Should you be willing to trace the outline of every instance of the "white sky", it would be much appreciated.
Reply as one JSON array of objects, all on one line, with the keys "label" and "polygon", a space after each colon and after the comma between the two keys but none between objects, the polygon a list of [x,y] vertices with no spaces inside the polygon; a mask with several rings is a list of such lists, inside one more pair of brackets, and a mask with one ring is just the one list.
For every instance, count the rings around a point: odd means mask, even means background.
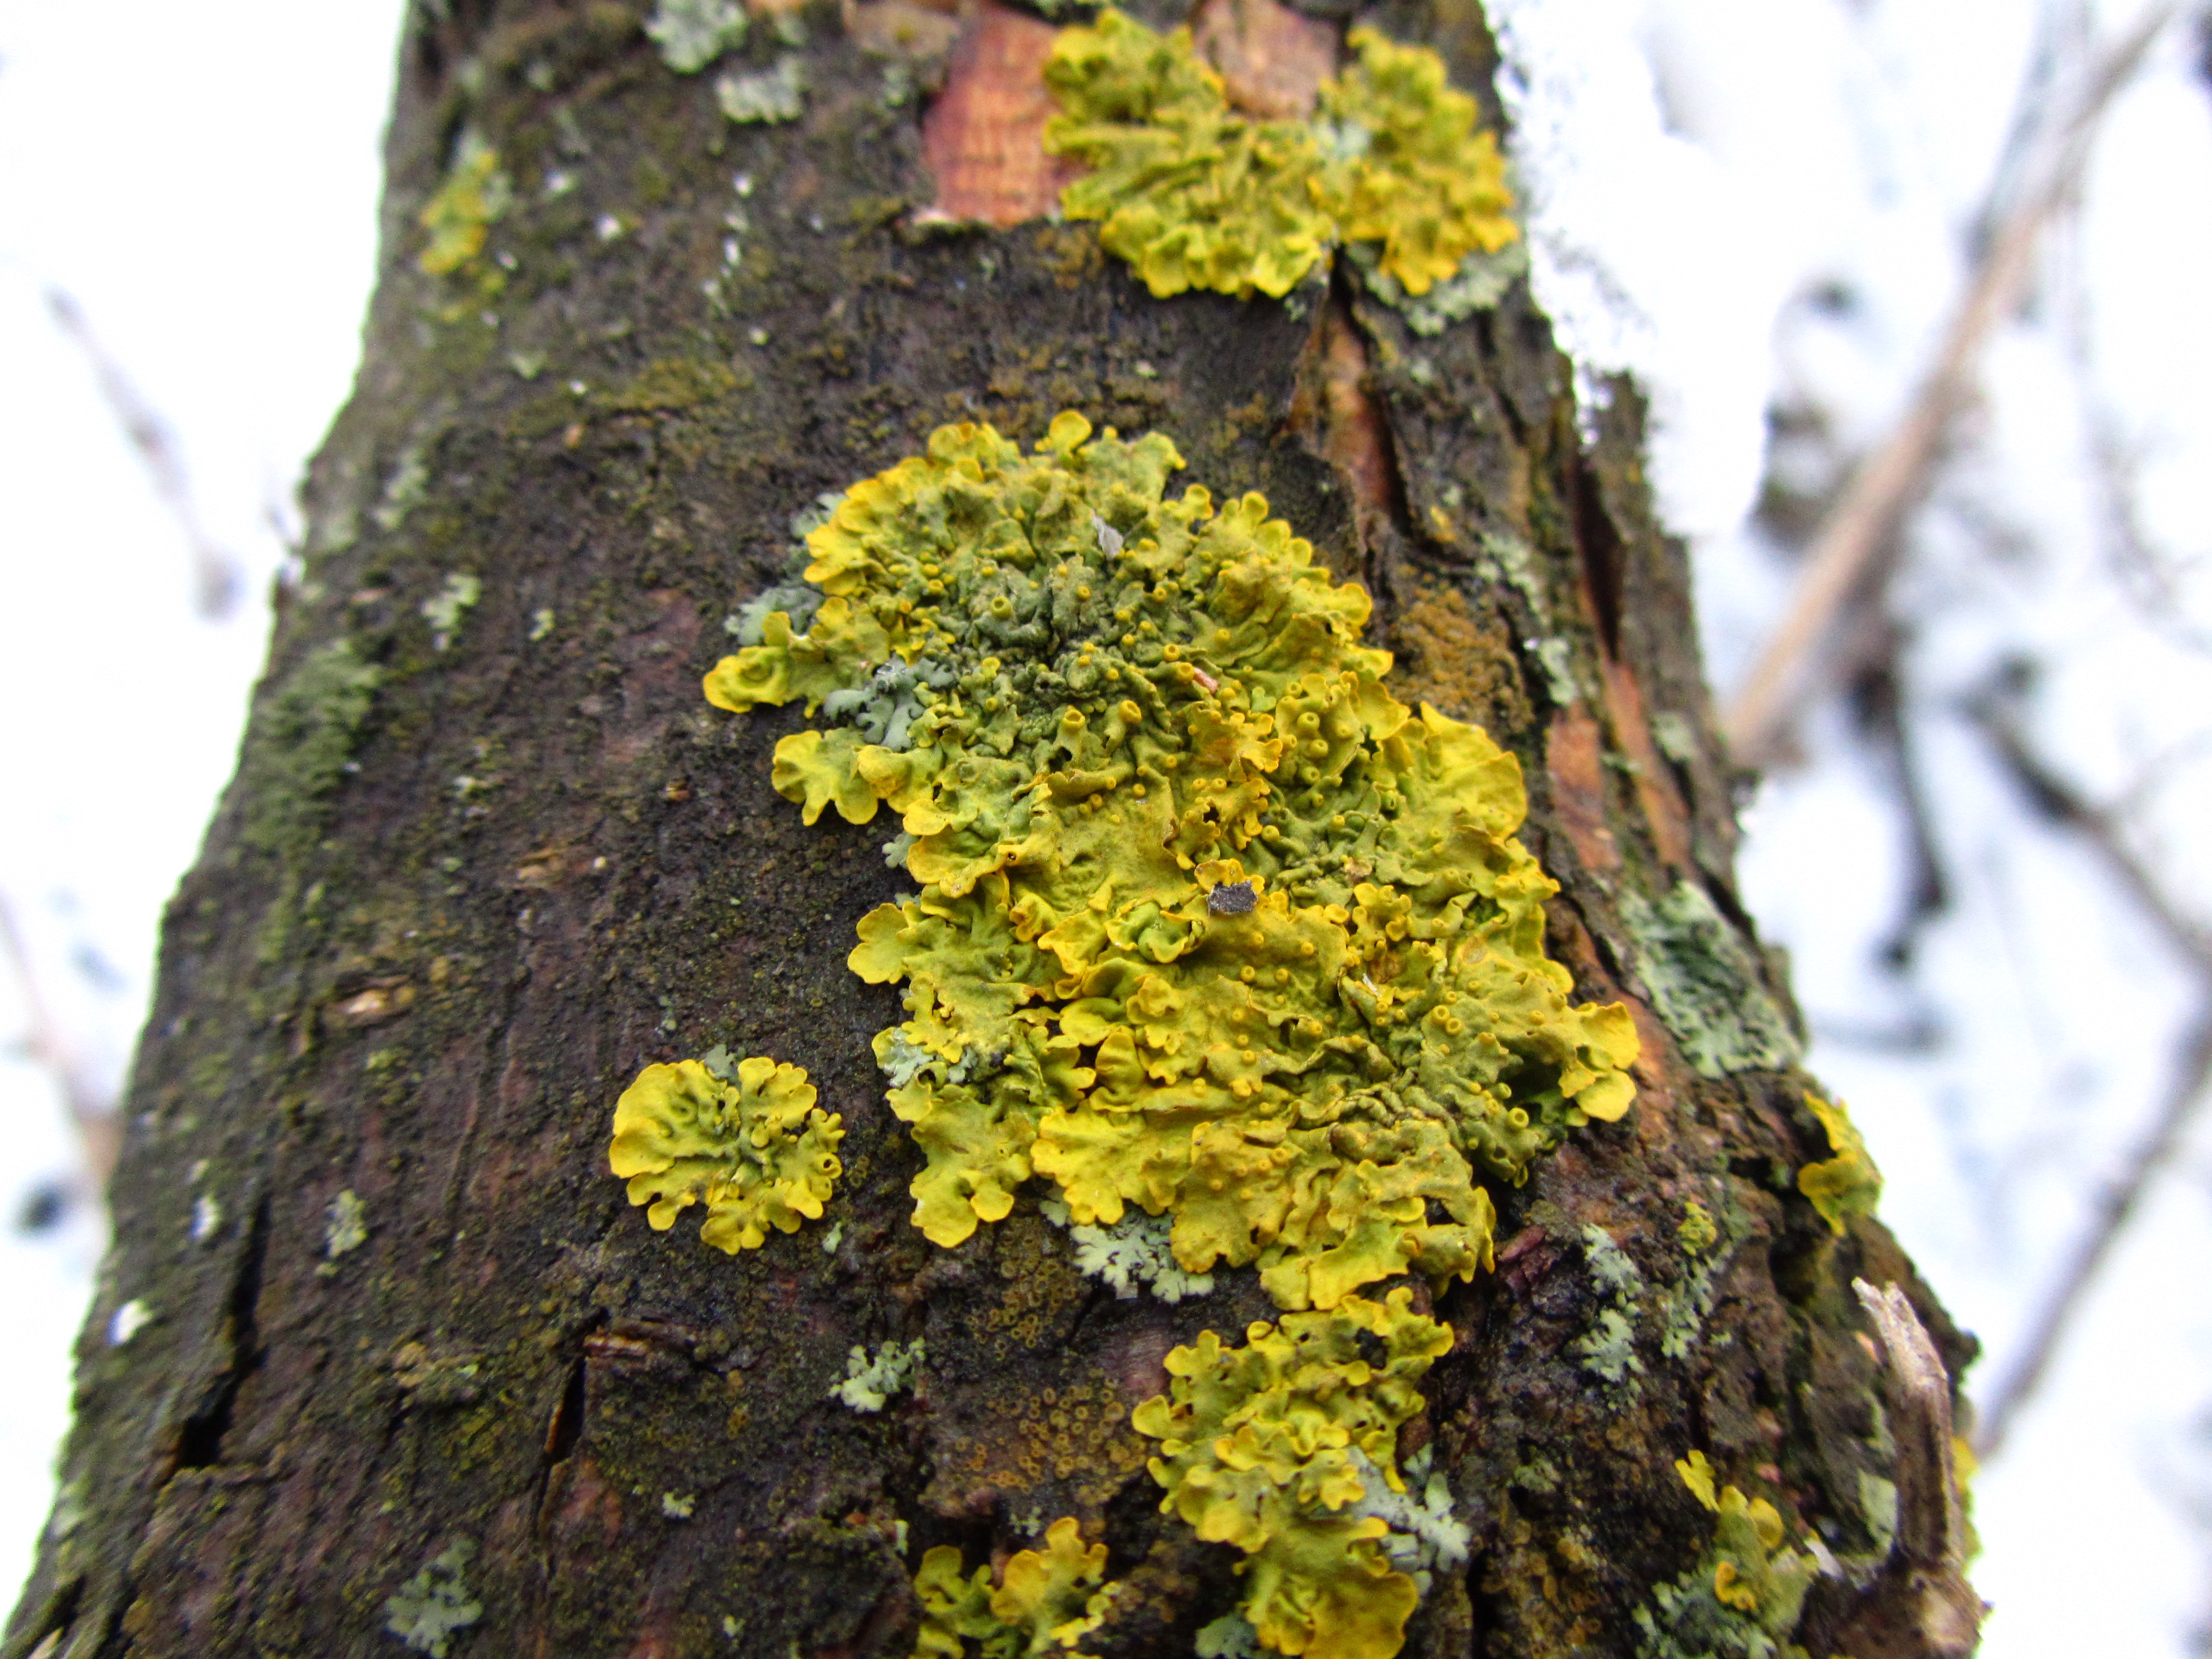
[{"label": "white sky", "polygon": [[[348,387],[372,264],[378,156],[398,10],[395,3],[0,2],[0,873],[67,1027],[106,1076],[119,1075],[148,988],[155,924],[232,763],[246,690],[259,664],[276,541],[265,526]],[[1496,0],[1521,88],[1516,161],[1531,199],[1540,295],[1589,362],[1637,368],[1655,394],[1657,486],[1671,524],[1695,539],[1710,660],[1722,682],[1741,671],[1784,590],[1772,559],[1742,523],[1761,477],[1765,405],[1778,386],[1811,392],[1860,440],[1894,410],[1960,278],[1959,231],[1998,152],[2035,19],[2025,0]],[[2177,48],[2115,109],[2071,243],[2038,315],[1997,342],[1966,476],[1980,501],[2035,532],[2014,567],[1978,556],[1936,510],[1901,590],[1921,629],[1909,666],[1931,698],[1974,682],[2008,642],[2030,641],[2054,661],[2038,733],[2087,785],[2125,789],[2212,704],[2207,667],[2118,604],[2084,502],[2071,330],[2088,340],[2097,398],[2147,453],[2142,494],[2155,533],[2182,550],[2212,545],[2212,420],[2200,406],[2212,345],[2212,114]],[[1884,1211],[1955,1312],[2001,1352],[2081,1212],[2087,1176],[2107,1166],[2152,1100],[2182,989],[2139,921],[2103,898],[2078,851],[2030,827],[1960,722],[1934,718],[1929,736],[1958,906],[1927,939],[1927,984],[1952,1040],[1932,1054],[1889,1054],[1824,1039],[1813,1065],[1848,1097],[1890,1179]],[[2209,1246],[2202,1163],[2165,1188],[2006,1456],[1977,1488],[1994,1659],[2106,1650],[2179,1656],[2204,1585],[2173,1495],[2205,1462],[2183,1431],[2206,1401],[2212,1326],[2196,1263]],[[1811,769],[1769,785],[1753,814],[1743,878],[1763,925],[1795,952],[1801,999],[1825,1030],[1887,1018],[1905,1000],[1869,962],[1901,878],[1894,819],[1838,721],[1814,722]],[[66,1359],[100,1243],[85,1221],[34,1239],[6,1228],[27,1191],[69,1167],[70,1146],[52,1091],[20,1056],[0,1056],[0,1110],[16,1128],[19,1162],[0,1185],[0,1263],[15,1357],[0,1397],[0,1579],[27,1564],[67,1405]],[[188,552],[41,297],[53,285],[72,293],[102,343],[179,433],[203,518],[247,571],[248,602],[221,626],[192,615]],[[2212,900],[2212,872],[2193,851],[2209,782],[2189,766],[2155,799],[2153,824],[2194,891]],[[1821,319],[1790,301],[1830,278],[1860,295],[1850,318]],[[22,1029],[15,986],[0,979],[0,1034]],[[2180,607],[2212,623],[2212,597],[2190,589]]]}]

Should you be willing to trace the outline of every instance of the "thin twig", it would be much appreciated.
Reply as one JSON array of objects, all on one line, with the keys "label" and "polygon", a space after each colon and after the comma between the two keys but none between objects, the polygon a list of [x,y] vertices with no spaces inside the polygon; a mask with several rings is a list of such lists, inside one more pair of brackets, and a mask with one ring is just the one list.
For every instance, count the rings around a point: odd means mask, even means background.
[{"label": "thin twig", "polygon": [[74,341],[89,361],[103,396],[123,429],[125,439],[147,469],[156,492],[181,529],[193,561],[198,613],[210,621],[220,621],[231,615],[242,589],[242,578],[235,558],[208,533],[198,518],[177,440],[167,422],[148,403],[99,343],[75,299],[58,289],[49,289],[46,298],[57,325]]},{"label": "thin twig", "polygon": [[32,1059],[49,1073],[59,1090],[82,1149],[88,1190],[94,1195],[104,1193],[119,1148],[120,1127],[109,1094],[93,1082],[88,1068],[48,1008],[12,906],[4,892],[0,892],[0,954],[5,954],[21,986],[26,1009],[27,1030],[25,1046]]},{"label": "thin twig", "polygon": [[2020,1350],[1983,1401],[1975,1449],[1984,1459],[1996,1455],[2014,1421],[2037,1390],[2094,1281],[2159,1174],[2174,1160],[2212,1083],[2212,933],[2168,893],[2153,870],[2130,848],[2114,815],[2093,803],[2033,751],[2009,697],[1993,689],[1968,700],[1966,711],[2031,802],[2051,821],[2075,832],[2185,959],[2198,985],[2198,1006],[2178,1048],[2173,1076],[2150,1127],[2093,1202],[2089,1220],[2038,1304]]},{"label": "thin twig", "polygon": [[2088,78],[2073,112],[2056,129],[2051,161],[2039,187],[2027,191],[2000,222],[1976,263],[1966,292],[1911,403],[1891,434],[1855,472],[1809,547],[1788,610],[1754,668],[1729,705],[1723,720],[1733,756],[1740,764],[1756,767],[1774,758],[1783,732],[1812,686],[1814,665],[1838,611],[1865,579],[1923,492],[1954,417],[1970,393],[1981,349],[1997,322],[2014,309],[2024,290],[2043,226],[2074,190],[2100,118],[2179,9],[2176,0],[2162,0],[2106,53]]}]

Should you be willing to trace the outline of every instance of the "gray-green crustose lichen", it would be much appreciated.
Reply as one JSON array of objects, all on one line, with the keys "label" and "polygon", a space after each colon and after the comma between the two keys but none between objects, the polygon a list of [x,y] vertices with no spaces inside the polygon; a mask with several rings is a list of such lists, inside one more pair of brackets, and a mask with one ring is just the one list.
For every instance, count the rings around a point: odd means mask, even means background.
[{"label": "gray-green crustose lichen", "polygon": [[477,1550],[473,1541],[461,1539],[443,1549],[385,1601],[385,1629],[409,1647],[434,1659],[448,1659],[456,1637],[482,1620],[483,1602],[467,1589],[464,1575]]},{"label": "gray-green crustose lichen", "polygon": [[1783,1010],[1762,988],[1760,966],[1752,949],[1697,883],[1683,879],[1656,902],[1629,889],[1621,891],[1619,910],[1636,946],[1636,965],[1656,1010],[1681,1047],[1684,1055],[1701,1075],[1717,1079],[1746,1070],[1784,1068],[1800,1059],[1802,1048]]}]

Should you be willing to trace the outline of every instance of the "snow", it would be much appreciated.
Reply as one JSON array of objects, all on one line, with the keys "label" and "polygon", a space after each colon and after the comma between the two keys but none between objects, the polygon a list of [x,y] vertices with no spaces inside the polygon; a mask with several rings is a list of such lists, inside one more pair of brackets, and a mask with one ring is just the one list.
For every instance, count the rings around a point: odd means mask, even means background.
[{"label": "snow", "polygon": [[[2204,570],[2179,559],[2166,590],[2139,579],[2110,542],[2085,452],[2097,440],[2132,453],[2146,539],[2185,556],[2212,545],[2212,428],[2201,387],[2212,353],[2212,103],[2175,38],[2113,107],[2072,217],[2048,240],[2034,304],[1991,343],[1978,405],[1911,538],[1894,606],[1911,630],[1902,664],[1951,898],[1903,978],[1875,959],[1899,914],[1910,852],[1881,764],[1832,705],[1805,722],[1806,766],[1772,776],[1751,809],[1741,878],[1766,935],[1790,947],[1819,1073],[1849,1100],[1890,1181],[1883,1211],[1958,1316],[1989,1345],[1976,1387],[2000,1373],[2047,1278],[2159,1098],[2190,988],[2166,947],[2075,841],[2033,819],[1959,704],[2011,654],[2040,660],[2027,723],[2037,747],[2096,799],[2126,801],[2140,847],[2202,914],[2212,915],[2212,748],[2200,742],[2212,698],[2212,595]],[[109,1085],[120,1079],[148,993],[157,920],[230,768],[281,546],[268,525],[349,382],[373,260],[378,151],[400,8],[237,0],[212,15],[135,0],[67,7],[0,0],[0,878],[63,1029]],[[1819,483],[1820,468],[1874,441],[1901,407],[1964,280],[1967,240],[2043,39],[2060,39],[2059,81],[2132,15],[2119,0],[2079,14],[2041,0],[1494,0],[1539,294],[1596,397],[1603,371],[1632,371],[1653,399],[1655,485],[1668,523],[1692,541],[1709,665],[1723,691],[1741,677],[1788,592],[1789,568],[1752,512],[1767,477]],[[2188,1497],[2208,1483],[2199,1415],[2212,1327],[2197,1263],[2209,1245],[2202,1136],[2136,1223],[2038,1401],[1976,1487],[1993,1659],[2103,1648],[2179,1656],[2203,1599],[2204,1540],[2185,1524]],[[88,1205],[36,1234],[12,1224],[34,1189],[69,1178],[76,1152],[51,1081],[15,1053],[0,1055],[0,1097],[18,1152],[0,1187],[0,1259],[16,1354],[0,1403],[0,1577],[27,1565],[67,1409],[66,1356],[92,1287],[101,1238]],[[202,518],[244,572],[246,600],[223,623],[195,617],[188,551],[43,295],[70,292],[103,347],[178,430]],[[1769,453],[1773,406],[1819,410],[1828,440]],[[26,1029],[18,987],[0,973],[0,1036]]]}]

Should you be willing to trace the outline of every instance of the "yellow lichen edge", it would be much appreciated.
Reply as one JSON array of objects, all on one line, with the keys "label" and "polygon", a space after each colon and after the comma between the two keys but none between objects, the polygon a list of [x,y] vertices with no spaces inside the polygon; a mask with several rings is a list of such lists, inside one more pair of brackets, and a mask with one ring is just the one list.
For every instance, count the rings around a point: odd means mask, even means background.
[{"label": "yellow lichen edge", "polygon": [[913,1583],[924,1613],[914,1651],[916,1659],[963,1659],[966,1641],[978,1644],[983,1659],[1024,1659],[1071,1648],[1101,1625],[1115,1589],[1102,1585],[1108,1552],[1103,1543],[1085,1547],[1077,1519],[1063,1516],[1048,1528],[1044,1549],[1018,1551],[1006,1561],[997,1589],[988,1564],[966,1575],[960,1549],[940,1545],[927,1551]]},{"label": "yellow lichen edge", "polygon": [[472,129],[463,133],[447,176],[418,214],[418,222],[428,234],[428,240],[417,258],[418,268],[428,276],[444,276],[460,270],[476,259],[483,249],[490,225],[502,216],[511,203],[511,189],[496,152]]},{"label": "yellow lichen edge", "polygon": [[1061,31],[1044,76],[1063,112],[1046,125],[1045,148],[1091,169],[1062,191],[1061,209],[1070,218],[1100,221],[1102,245],[1132,264],[1157,297],[1201,288],[1242,296],[1287,294],[1337,242],[1376,244],[1381,268],[1416,297],[1453,276],[1468,253],[1498,252],[1518,237],[1503,161],[1492,134],[1478,129],[1475,101],[1449,86],[1443,63],[1433,51],[1397,44],[1370,27],[1354,28],[1347,38],[1357,61],[1322,87],[1313,121],[1253,119],[1231,107],[1220,76],[1198,58],[1188,27],[1164,37],[1109,7],[1092,23]]},{"label": "yellow lichen edge", "polygon": [[1288,1313],[1275,1324],[1253,1322],[1243,1348],[1227,1347],[1212,1330],[1167,1356],[1171,1395],[1146,1401],[1133,1414],[1133,1427],[1162,1444],[1149,1469],[1168,1492],[1160,1507],[1189,1524],[1201,1539],[1233,1545],[1244,1554],[1243,1613],[1267,1648],[1313,1659],[1388,1659],[1401,1644],[1404,1624],[1419,1599],[1415,1580],[1394,1568],[1384,1552],[1385,1521],[1359,1509],[1375,1478],[1403,1492],[1395,1454],[1397,1429],[1423,1408],[1416,1384],[1453,1340],[1448,1327],[1411,1311],[1411,1291],[1400,1286],[1381,1304],[1353,1296],[1328,1312]]},{"label": "yellow lichen edge", "polygon": [[1844,1231],[1847,1216],[1872,1216],[1878,1204],[1883,1182],[1860,1134],[1840,1102],[1832,1104],[1808,1091],[1805,1101],[1823,1127],[1835,1157],[1803,1166],[1797,1175],[1798,1188],[1838,1237]]},{"label": "yellow lichen edge", "polygon": [[1717,1519],[1714,1541],[1699,1569],[1717,1601],[1751,1618],[1771,1636],[1780,1637],[1794,1628],[1818,1565],[1813,1557],[1784,1546],[1785,1527],[1779,1511],[1765,1498],[1749,1498],[1734,1485],[1716,1488],[1715,1473],[1703,1451],[1694,1450],[1674,1466],[1683,1483]]},{"label": "yellow lichen edge", "polygon": [[800,1067],[754,1056],[739,1060],[727,1080],[696,1060],[649,1066],[619,1097],[609,1161],[612,1174],[627,1180],[630,1203],[648,1206],[647,1221],[655,1231],[666,1231],[684,1207],[703,1202],[708,1214],[701,1233],[703,1242],[732,1254],[762,1245],[770,1227],[789,1234],[820,1215],[842,1167],[836,1152],[843,1136],[841,1117],[816,1107],[817,1092]]},{"label": "yellow lichen edge", "polygon": [[869,982],[904,982],[908,1019],[875,1042],[927,1165],[913,1182],[917,1226],[945,1247],[1004,1217],[1032,1172],[1051,1179],[1079,1224],[1115,1224],[1129,1205],[1174,1218],[1171,1249],[1186,1272],[1254,1263],[1279,1307],[1332,1307],[1363,1285],[1407,1271],[1468,1279],[1491,1257],[1493,1207],[1474,1170],[1517,1182],[1567,1128],[1626,1112],[1638,1039],[1624,1007],[1570,1005],[1571,975],[1543,955],[1544,902],[1557,888],[1512,835],[1525,811],[1517,763],[1475,727],[1398,702],[1381,684],[1389,655],[1358,645],[1367,596],[1332,579],[1256,494],[1217,509],[1203,488],[1162,499],[1180,457],[1159,434],[1128,443],[1064,413],[1033,455],[977,424],[940,428],[928,451],[853,488],[810,541],[808,578],[828,595],[805,635],[770,612],[762,639],[706,676],[708,700],[732,710],[800,698],[847,723],[781,740],[774,780],[813,819],[829,805],[855,823],[897,812],[921,894],[864,917],[850,965]]}]

